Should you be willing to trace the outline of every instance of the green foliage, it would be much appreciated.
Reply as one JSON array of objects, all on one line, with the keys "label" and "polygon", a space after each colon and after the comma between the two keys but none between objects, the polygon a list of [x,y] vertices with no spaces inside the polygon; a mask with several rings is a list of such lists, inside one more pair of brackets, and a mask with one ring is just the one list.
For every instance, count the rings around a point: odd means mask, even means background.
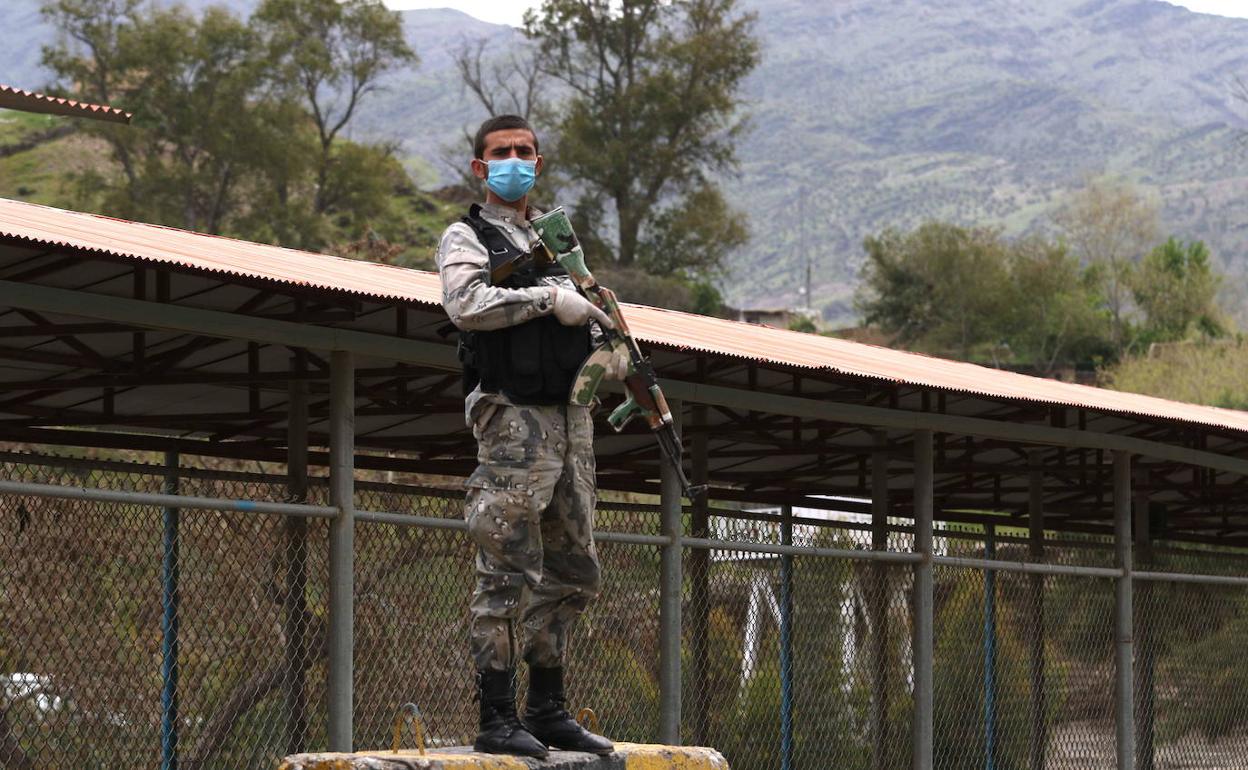
[{"label": "green foliage", "polygon": [[[86,169],[78,177],[78,206],[113,215],[318,250],[339,237],[359,237],[392,211],[391,197],[408,182],[389,147],[356,145],[337,139],[361,100],[376,87],[376,78],[387,69],[415,57],[403,42],[398,17],[371,0],[268,0],[251,20],[242,20],[221,7],[210,7],[197,18],[182,8],[150,8],[134,0],[48,0],[43,14],[65,33],[63,46],[44,48],[44,62],[77,98],[116,105],[135,112],[134,126],[87,123],[80,130],[109,147],[115,167]],[[341,92],[347,104],[338,106],[328,92]]]},{"label": "green foliage", "polygon": [[649,273],[637,267],[625,268],[611,265],[600,267],[596,263],[592,269],[602,285],[611,287],[624,301],[672,310],[710,315],[720,315],[723,311],[722,299],[718,290],[707,278],[678,275],[659,276]]},{"label": "green foliage", "polygon": [[1216,295],[1222,278],[1213,272],[1208,249],[1202,241],[1184,243],[1172,236],[1166,242],[1151,251],[1133,275],[1132,288],[1134,299],[1146,316],[1141,336],[1144,343],[1184,340],[1194,331],[1213,337],[1222,336],[1225,326],[1216,302]]},{"label": "green foliage", "polygon": [[713,273],[722,263],[725,253],[744,242],[746,231],[739,215],[728,208],[711,177],[735,165],[735,141],[744,126],[736,114],[741,83],[759,61],[759,46],[752,33],[753,16],[736,14],[736,0],[624,0],[618,4],[595,0],[546,0],[539,11],[526,16],[526,33],[535,43],[540,71],[568,86],[570,97],[557,109],[559,165],[582,192],[578,208],[588,211],[593,230],[577,227],[582,234],[596,233],[599,252],[626,269],[638,264],[655,274]]},{"label": "green foliage", "polygon": [[803,315],[799,315],[792,320],[787,328],[791,331],[796,331],[806,333],[816,333],[818,330],[813,320],[807,316]]},{"label": "green foliage", "polygon": [[997,231],[965,228],[933,221],[906,235],[891,229],[865,240],[868,262],[864,267],[859,306],[867,322],[897,335],[903,345],[918,345],[933,351],[952,350],[963,360],[1003,338],[1007,299],[1001,289],[1007,285],[1004,244]]},{"label": "green foliage", "polygon": [[692,301],[691,312],[702,315],[717,316],[722,316],[724,309],[723,299],[721,293],[710,281],[696,281],[691,287]]},{"label": "green foliage", "polygon": [[[1150,252],[1140,265],[1127,255],[1141,232],[1139,202],[1120,189],[1111,195],[1102,191],[1085,195],[1078,219],[1084,266],[1065,242],[1035,236],[1009,241],[997,230],[930,222],[907,234],[891,229],[866,239],[867,261],[855,303],[866,321],[896,336],[898,344],[965,360],[1023,365],[1043,374],[1081,362],[1111,362],[1146,343],[1182,339],[1197,331],[1209,336],[1221,335],[1227,323],[1215,300],[1220,280],[1201,241],[1186,245],[1174,238]],[[1112,294],[1130,288],[1134,304]]]},{"label": "green foliage", "polygon": [[909,233],[887,230],[864,241],[868,257],[856,303],[866,322],[897,336],[899,344],[963,359],[1027,364],[1042,372],[1107,352],[1105,317],[1099,312],[1096,273],[1081,269],[1064,247],[1036,237],[1010,243],[997,230],[961,227],[932,221]]},{"label": "green foliage", "polygon": [[[940,766],[956,770],[977,770],[983,766],[985,750],[984,719],[984,657],[985,653],[984,584],[981,580],[963,579],[953,584],[938,617],[934,666],[938,673],[934,682],[936,703],[934,753]],[[1024,647],[1015,624],[1008,622],[1009,615],[998,599],[998,620],[996,628],[996,699],[998,704],[1025,703],[1030,699]],[[1024,768],[1028,755],[1028,734],[1023,730],[1000,729],[997,734],[996,766],[1004,768]]]},{"label": "green foliage", "polygon": [[638,249],[637,265],[654,275],[708,274],[717,271],[725,254],[745,244],[750,236],[742,217],[728,206],[718,189],[707,182],[692,190],[677,204],[664,209],[655,215],[652,224]]},{"label": "green foliage", "polygon": [[1005,338],[1010,347],[1012,361],[1028,363],[1041,373],[1050,373],[1060,365],[1107,358],[1114,354],[1107,337],[1109,326],[1098,289],[1098,275],[1094,269],[1082,269],[1064,245],[1033,237],[1008,245],[1006,258],[1009,284],[1003,291],[1008,299],[1005,326]]},{"label": "green foliage", "polygon": [[1113,389],[1167,398],[1192,403],[1239,409],[1248,409],[1248,344],[1241,338],[1222,342],[1202,341],[1154,345],[1149,354],[1127,358],[1102,373],[1103,385]]},{"label": "green foliage", "polygon": [[[333,151],[338,134],[354,117],[359,101],[377,88],[377,79],[388,70],[418,61],[415,52],[405,43],[401,19],[377,0],[264,0],[253,17],[253,23],[264,43],[266,60],[272,77],[289,98],[302,101],[315,127],[318,151],[315,156],[315,191],[312,197],[312,208],[318,214],[349,205],[342,190],[363,183],[348,160]],[[391,153],[387,150],[382,157],[383,163]],[[346,175],[349,181],[334,178]]]},{"label": "green foliage", "polygon": [[269,105],[258,103],[263,87],[256,38],[243,22],[222,9],[211,8],[198,20],[180,8],[143,12],[137,3],[106,0],[56,0],[45,5],[44,12],[78,45],[44,51],[44,61],[63,81],[80,85],[74,96],[124,107],[136,114],[134,126],[88,123],[81,128],[107,142],[122,172],[116,182],[101,176],[102,206],[109,213],[212,232],[226,231],[238,207],[253,159],[249,155],[250,138],[282,128],[273,123]]},{"label": "green foliage", "polygon": [[1248,614],[1243,596],[1220,587],[1170,584],[1156,584],[1147,589],[1146,597],[1153,606],[1199,608],[1182,624],[1154,624],[1149,634],[1157,639],[1151,643],[1161,664],[1161,689],[1164,699],[1167,684],[1174,688],[1173,699],[1185,707],[1161,710],[1158,727],[1162,740],[1171,741],[1195,732],[1212,739],[1222,738],[1242,731],[1248,718],[1248,668],[1243,665],[1243,639],[1248,630]]}]

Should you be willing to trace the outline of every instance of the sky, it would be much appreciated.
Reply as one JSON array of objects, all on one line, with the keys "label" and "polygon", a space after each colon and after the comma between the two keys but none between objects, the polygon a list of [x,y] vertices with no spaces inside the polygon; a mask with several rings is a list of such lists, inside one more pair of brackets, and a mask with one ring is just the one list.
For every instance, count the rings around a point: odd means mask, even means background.
[{"label": "sky", "polygon": [[1248,0],[1174,0],[1173,4],[1184,6],[1194,11],[1225,16],[1248,18]]},{"label": "sky", "polygon": [[[446,7],[458,9],[484,21],[520,26],[526,8],[540,6],[540,0],[511,0],[507,2],[496,0],[384,0],[389,7],[398,10]],[[1181,5],[1197,12],[1227,16],[1248,18],[1248,0],[1173,0],[1172,4]],[[1155,0],[1163,3],[1168,0]]]},{"label": "sky", "polygon": [[[484,21],[521,27],[524,12],[527,8],[540,6],[540,0],[511,0],[511,2],[502,2],[498,0],[384,0],[387,6],[396,10],[403,10],[421,8],[455,8]],[[1242,0],[1247,4],[1248,0]]]}]

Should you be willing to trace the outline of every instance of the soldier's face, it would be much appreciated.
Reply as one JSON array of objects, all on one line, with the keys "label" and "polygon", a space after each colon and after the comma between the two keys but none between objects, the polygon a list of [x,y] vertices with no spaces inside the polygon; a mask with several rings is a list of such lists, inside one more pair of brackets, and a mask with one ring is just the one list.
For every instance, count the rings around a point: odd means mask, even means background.
[{"label": "soldier's face", "polygon": [[536,160],[535,170],[538,175],[542,173],[543,159],[537,151],[537,143],[534,134],[526,129],[514,128],[494,131],[485,136],[483,159],[473,159],[471,163],[472,172],[479,179],[485,180],[488,172],[487,165],[488,161],[516,158],[523,160]]}]

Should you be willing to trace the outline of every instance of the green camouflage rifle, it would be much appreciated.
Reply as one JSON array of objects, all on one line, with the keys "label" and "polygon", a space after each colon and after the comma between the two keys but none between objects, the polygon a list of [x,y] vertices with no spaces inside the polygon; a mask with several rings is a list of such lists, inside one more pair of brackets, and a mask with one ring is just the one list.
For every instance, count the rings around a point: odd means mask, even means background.
[{"label": "green camouflage rifle", "polygon": [[599,285],[586,266],[583,252],[567,216],[561,206],[533,220],[532,224],[544,247],[567,272],[582,294],[612,319],[615,328],[603,330],[607,340],[593,352],[578,372],[570,397],[570,403],[588,406],[592,403],[597,389],[619,347],[624,346],[630,361],[629,373],[624,381],[627,399],[606,418],[613,429],[619,433],[635,416],[642,415],[656,436],[665,459],[676,471],[684,494],[693,501],[706,492],[706,485],[693,486],[683,470],[681,443],[676,433],[671,413],[650,361],[644,356],[629,330],[614,292]]}]

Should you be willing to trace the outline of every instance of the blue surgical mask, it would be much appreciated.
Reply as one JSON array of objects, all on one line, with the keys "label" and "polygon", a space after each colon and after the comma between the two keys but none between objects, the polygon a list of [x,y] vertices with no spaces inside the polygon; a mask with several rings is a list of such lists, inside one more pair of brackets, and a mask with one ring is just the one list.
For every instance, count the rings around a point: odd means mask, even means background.
[{"label": "blue surgical mask", "polygon": [[536,160],[508,159],[487,162],[488,169],[486,182],[489,189],[505,201],[512,202],[520,199],[533,187],[536,177]]}]

